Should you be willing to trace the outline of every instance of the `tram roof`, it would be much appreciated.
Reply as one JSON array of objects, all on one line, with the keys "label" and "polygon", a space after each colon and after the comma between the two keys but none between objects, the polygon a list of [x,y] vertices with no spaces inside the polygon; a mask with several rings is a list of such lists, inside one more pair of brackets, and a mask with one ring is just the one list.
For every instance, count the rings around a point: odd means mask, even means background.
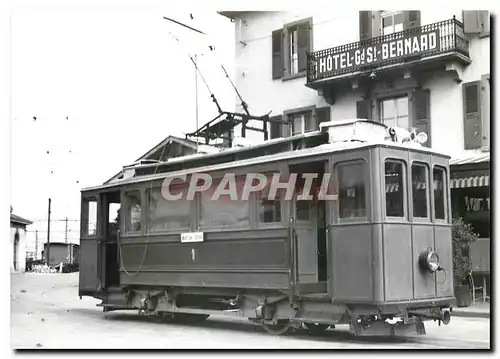
[{"label": "tram roof", "polygon": [[[352,141],[347,142],[326,143],[319,146],[282,152],[256,157],[211,165],[193,167],[185,169],[159,173],[142,175],[123,179],[97,186],[83,188],[82,192],[123,186],[124,185],[145,182],[160,179],[176,177],[196,173],[217,171],[267,163],[276,162],[281,160],[296,159],[332,153],[378,146],[382,146],[408,150],[413,150],[417,151],[449,158],[449,156],[426,147],[416,147],[409,145],[386,141],[372,141],[368,142]],[[159,165],[183,162],[193,159],[206,158],[216,156],[221,156],[226,154],[250,150],[271,143],[288,142],[283,139],[271,140],[258,145],[224,151],[215,154],[211,154],[180,157],[172,159]],[[301,136],[288,137],[288,141],[302,137],[311,137],[315,135],[322,135],[321,131],[317,131]],[[155,167],[157,165],[143,165],[131,168]]]}]

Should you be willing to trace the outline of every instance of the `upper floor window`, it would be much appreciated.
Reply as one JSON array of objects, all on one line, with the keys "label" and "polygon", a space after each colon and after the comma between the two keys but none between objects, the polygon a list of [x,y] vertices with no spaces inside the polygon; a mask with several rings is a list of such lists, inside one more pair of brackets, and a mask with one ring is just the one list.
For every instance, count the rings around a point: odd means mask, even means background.
[{"label": "upper floor window", "polygon": [[289,115],[289,120],[292,124],[292,135],[297,135],[317,130],[313,120],[312,111],[308,111],[301,113],[293,114]]},{"label": "upper floor window", "polygon": [[411,128],[410,127],[409,114],[409,107],[408,96],[402,97],[383,100],[380,103],[380,114],[381,122],[390,127],[399,127],[407,129]]},{"label": "upper floor window", "polygon": [[401,31],[403,31],[404,25],[404,21],[405,19],[403,11],[382,11],[381,16],[381,23],[382,35],[386,35]]},{"label": "upper floor window", "polygon": [[359,18],[360,40],[364,40],[379,36],[391,34],[400,31],[417,28],[421,26],[420,15],[420,11],[384,11],[379,10],[375,11],[359,11]]},{"label": "upper floor window", "polygon": [[307,53],[312,51],[311,41],[312,35],[312,19],[306,19],[286,25],[281,29],[273,31],[272,36],[272,78],[276,79],[298,75],[305,75],[307,68]]}]

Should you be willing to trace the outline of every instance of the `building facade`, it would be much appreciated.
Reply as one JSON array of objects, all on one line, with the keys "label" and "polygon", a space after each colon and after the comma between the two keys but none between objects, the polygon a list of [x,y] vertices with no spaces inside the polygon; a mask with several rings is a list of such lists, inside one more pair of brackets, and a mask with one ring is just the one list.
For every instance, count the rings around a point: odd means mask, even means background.
[{"label": "building facade", "polygon": [[[310,13],[276,12],[220,12],[235,23],[235,83],[252,115],[263,115],[271,111],[270,118],[285,120],[286,124],[270,123],[270,138],[284,137],[317,130],[321,122],[357,118],[373,120],[426,133],[429,139],[425,145],[450,156],[452,198],[455,215],[464,217],[480,233],[481,243],[472,248],[473,270],[483,276],[477,280],[483,284],[489,273],[489,238],[490,214],[489,210],[490,90],[490,16],[488,11],[456,11],[439,8],[423,11],[361,11],[336,9],[327,6]],[[237,100],[236,111],[242,112],[243,106]],[[260,133],[250,133],[246,136],[256,136],[260,139]],[[469,214],[479,208],[482,214]],[[256,120],[251,126],[262,127]]]},{"label": "building facade", "polygon": [[26,268],[26,227],[33,222],[12,213],[12,208],[11,206],[10,221],[10,237],[11,259],[11,265],[10,263],[11,272],[25,272]]}]

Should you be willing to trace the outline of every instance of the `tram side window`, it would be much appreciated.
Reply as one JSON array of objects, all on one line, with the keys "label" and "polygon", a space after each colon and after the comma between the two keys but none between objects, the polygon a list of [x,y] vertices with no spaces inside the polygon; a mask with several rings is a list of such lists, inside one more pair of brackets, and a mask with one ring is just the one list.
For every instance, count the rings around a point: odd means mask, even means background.
[{"label": "tram side window", "polygon": [[403,163],[398,161],[385,161],[385,178],[386,200],[386,217],[404,217],[404,192],[403,169]]},{"label": "tram side window", "polygon": [[95,200],[90,200],[87,202],[88,206],[87,229],[87,236],[95,236],[97,233],[97,201]]},{"label": "tram side window", "polygon": [[127,201],[128,206],[127,210],[126,227],[126,232],[131,232],[140,231],[142,227],[141,223],[142,223],[141,216],[142,212],[141,199],[141,195],[140,191],[133,191],[125,194]]},{"label": "tram side window", "polygon": [[354,163],[352,164],[346,164],[338,166],[339,190],[338,196],[339,206],[339,214],[340,218],[359,218],[366,217],[365,181],[365,175],[364,170],[365,164],[361,163]]},{"label": "tram side window", "polygon": [[268,191],[261,191],[259,201],[259,222],[264,223],[270,223],[281,222],[281,202],[278,193],[274,199],[268,199]]},{"label": "tram side window", "polygon": [[435,167],[434,166],[433,173],[434,200],[435,219],[446,219],[445,214],[445,168]]},{"label": "tram side window", "polygon": [[411,173],[412,177],[413,208],[413,217],[428,218],[427,202],[428,184],[428,180],[427,167],[422,164],[413,164]]},{"label": "tram side window", "polygon": [[147,225],[148,231],[167,231],[181,229],[188,229],[191,225],[191,201],[187,200],[184,196],[175,200],[168,200],[161,194],[161,188],[154,188],[148,191],[148,202]]},{"label": "tram side window", "polygon": [[204,228],[214,228],[235,227],[242,228],[249,227],[250,223],[250,212],[249,201],[239,200],[232,200],[228,195],[221,195],[217,200],[212,200],[212,194],[204,192],[200,196],[200,226]]}]

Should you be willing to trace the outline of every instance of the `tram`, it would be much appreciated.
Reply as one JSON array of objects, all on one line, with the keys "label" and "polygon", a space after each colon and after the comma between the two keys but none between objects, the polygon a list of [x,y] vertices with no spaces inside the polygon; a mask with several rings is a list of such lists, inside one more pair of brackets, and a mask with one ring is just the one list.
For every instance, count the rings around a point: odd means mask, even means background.
[{"label": "tram", "polygon": [[[272,334],[284,334],[293,328],[303,326],[315,333],[347,323],[353,335],[398,335],[408,333],[425,334],[425,321],[432,320],[448,324],[454,302],[452,266],[452,239],[448,156],[422,146],[427,136],[365,120],[323,122],[319,131],[268,141],[250,146],[228,148],[211,154],[186,156],[155,163],[141,163],[125,169],[123,178],[81,191],[81,224],[79,295],[98,298],[103,311],[136,310],[141,315],[153,316],[176,322],[200,322],[212,314],[246,317]],[[264,186],[255,179],[258,174],[267,179],[279,177],[275,185]],[[211,186],[203,182],[205,178],[211,178]],[[221,197],[213,201],[216,191]],[[235,195],[229,192],[235,184]]]}]

